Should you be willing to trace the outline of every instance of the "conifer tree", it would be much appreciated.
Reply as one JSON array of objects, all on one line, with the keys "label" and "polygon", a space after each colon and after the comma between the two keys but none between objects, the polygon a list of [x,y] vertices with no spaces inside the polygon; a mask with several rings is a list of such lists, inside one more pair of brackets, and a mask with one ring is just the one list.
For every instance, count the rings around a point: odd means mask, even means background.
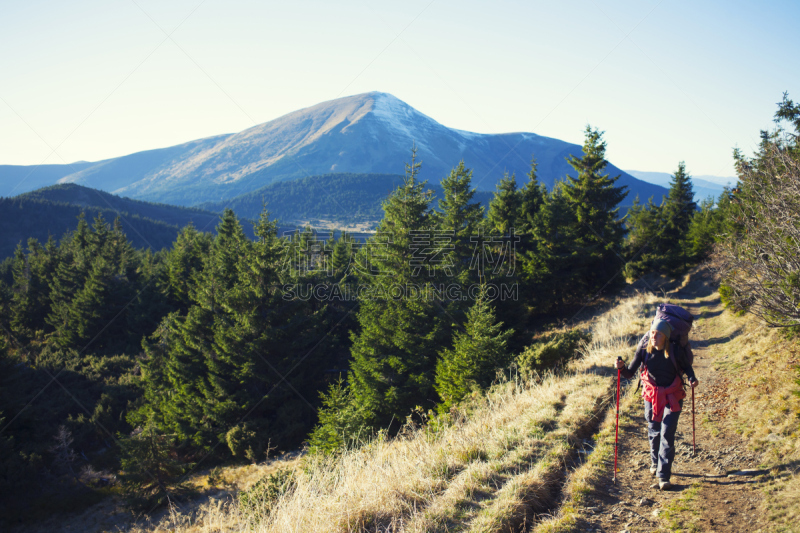
[{"label": "conifer tree", "polygon": [[[518,216],[518,224],[517,233],[521,235],[530,235],[534,232],[537,225],[536,219],[545,202],[547,191],[545,185],[538,180],[537,169],[538,165],[534,157],[532,157],[531,164],[531,168],[528,174],[528,181],[520,191],[520,212]],[[526,238],[525,243],[531,240]]]},{"label": "conifer tree", "polygon": [[694,201],[694,194],[691,179],[685,168],[685,163],[681,161],[676,172],[673,174],[668,195],[665,200],[664,211],[664,226],[661,238],[665,255],[665,263],[670,270],[676,271],[686,267],[688,258],[686,247],[686,240],[690,224],[697,207]]},{"label": "conifer tree", "polygon": [[438,229],[451,237],[452,251],[448,252],[449,257],[445,260],[447,265],[453,265],[454,269],[453,274],[457,276],[468,268],[474,245],[469,239],[478,235],[480,225],[483,219],[483,208],[480,203],[472,201],[476,190],[471,186],[472,170],[466,168],[462,160],[441,183],[443,190],[444,196],[439,202]]},{"label": "conifer tree", "polygon": [[442,400],[439,409],[444,412],[464,398],[471,390],[487,388],[495,378],[497,369],[504,368],[508,363],[509,356],[507,348],[508,339],[513,334],[512,330],[503,330],[502,323],[496,321],[494,310],[486,298],[485,287],[482,287],[479,296],[468,312],[464,332],[456,332],[453,349],[447,349],[442,352],[436,366],[436,389]]},{"label": "conifer tree", "polygon": [[185,308],[189,306],[189,292],[194,278],[202,269],[203,259],[208,253],[212,240],[210,234],[198,232],[191,224],[182,229],[168,254],[165,262],[166,266],[166,282],[162,290],[168,298]]},{"label": "conifer tree", "polygon": [[578,265],[574,243],[577,237],[578,226],[576,223],[575,214],[564,192],[566,186],[563,181],[557,181],[550,193],[546,195],[538,214],[534,217],[530,248],[521,255],[521,275],[524,282],[526,300],[535,314],[545,313],[564,304],[584,296],[579,286],[574,283],[576,265]]},{"label": "conifer tree", "polygon": [[91,345],[93,351],[113,349],[123,350],[139,343],[132,341],[130,327],[135,310],[132,300],[137,293],[138,277],[138,258],[117,222],[113,231],[99,214],[90,230],[82,217],[79,223],[78,228],[70,240],[54,275],[51,293],[51,311],[46,320],[55,330],[54,340],[60,347],[84,350]]},{"label": "conifer tree", "polygon": [[338,382],[331,384],[326,392],[321,394],[322,406],[319,410],[319,421],[309,436],[309,447],[312,452],[321,453],[335,453],[359,443],[360,439],[365,439],[370,435],[361,409],[357,402],[353,399],[351,390],[344,381],[340,378]]},{"label": "conifer tree", "polygon": [[711,251],[713,244],[719,240],[725,233],[725,224],[730,211],[730,191],[726,188],[716,201],[712,196],[701,202],[700,208],[694,214],[687,233],[686,245],[692,262],[700,261],[706,258]]},{"label": "conifer tree", "polygon": [[568,175],[563,193],[575,216],[574,241],[574,275],[571,282],[579,287],[584,296],[591,296],[615,279],[622,281],[621,276],[615,276],[623,265],[619,257],[625,232],[623,221],[618,219],[619,204],[627,195],[625,186],[614,186],[619,177],[611,177],[604,171],[607,165],[605,158],[606,143],[602,138],[602,132],[587,125],[582,157],[569,156],[567,160],[577,173],[576,177]]},{"label": "conifer tree", "polygon": [[[546,229],[548,192],[545,185],[538,181],[536,160],[532,157],[530,170],[528,174],[528,181],[520,191],[521,202],[517,226],[519,242],[515,243],[516,255],[515,260],[519,267],[518,275],[521,294],[521,300],[528,308],[528,312],[541,313],[546,306],[542,297],[549,268],[546,264],[546,258],[550,250],[545,243],[546,233],[550,230]],[[500,307],[497,313],[504,313],[504,308]],[[517,324],[510,321],[506,321],[516,328]]]},{"label": "conifer tree", "polygon": [[367,422],[374,427],[383,427],[391,421],[403,420],[414,406],[432,404],[437,400],[433,385],[436,354],[446,335],[440,317],[438,304],[427,299],[403,293],[408,284],[424,285],[426,279],[414,276],[414,251],[411,247],[412,232],[430,232],[432,213],[430,208],[431,194],[417,178],[419,167],[413,151],[411,164],[407,164],[405,180],[384,203],[384,215],[375,238],[369,242],[363,254],[368,256],[370,272],[361,279],[371,290],[370,296],[360,301],[357,317],[358,331],[352,335],[352,357],[348,381],[354,401],[363,408]]},{"label": "conifer tree", "polygon": [[664,241],[662,237],[665,228],[664,221],[664,206],[654,204],[652,196],[645,205],[640,205],[638,195],[625,218],[627,230],[626,243],[626,251],[627,261],[624,272],[626,277],[636,279],[642,275],[655,270],[659,270],[664,264]]},{"label": "conifer tree", "polygon": [[625,269],[626,277],[636,278],[650,271],[664,271],[674,273],[685,267],[692,256],[691,245],[688,241],[688,233],[696,208],[693,198],[692,184],[689,176],[686,172],[684,163],[680,162],[671,182],[668,196],[664,197],[660,205],[655,205],[651,197],[646,206],[639,205],[637,200],[626,216],[626,222],[629,232],[626,242],[626,252],[628,259]]},{"label": "conifer tree", "polygon": [[331,269],[336,277],[341,277],[350,265],[354,251],[354,240],[347,232],[342,231],[333,245],[333,249],[331,255]]},{"label": "conifer tree", "polygon": [[59,259],[57,246],[51,236],[43,248],[35,239],[28,240],[27,253],[20,247],[16,250],[12,264],[13,285],[14,289],[12,299],[10,313],[10,325],[14,333],[21,342],[27,342],[33,338],[37,330],[42,331],[46,329],[45,317],[50,313],[50,287]]},{"label": "conifer tree", "polygon": [[188,486],[174,482],[189,469],[190,465],[178,459],[175,452],[176,447],[169,437],[159,433],[153,423],[147,423],[142,430],[133,436],[123,438],[119,441],[121,446],[121,466],[122,470],[121,481],[127,493],[131,507],[142,510],[166,503],[168,498],[179,496],[188,490]]},{"label": "conifer tree", "polygon": [[516,232],[517,219],[519,215],[522,202],[520,191],[518,189],[515,177],[513,174],[509,177],[507,172],[497,185],[497,190],[494,194],[489,206],[488,219],[490,233],[502,235],[507,235],[513,230]]},{"label": "conifer tree", "polygon": [[[147,357],[143,367],[146,406],[130,416],[133,423],[152,418],[163,433],[174,434],[179,441],[188,442],[194,447],[230,454],[253,461],[261,459],[268,442],[281,446],[295,445],[304,437],[313,420],[314,411],[307,403],[307,398],[315,398],[321,386],[326,357],[337,335],[325,335],[330,329],[330,314],[324,305],[314,307],[311,302],[284,298],[281,262],[284,258],[284,242],[277,237],[277,225],[264,211],[255,229],[256,242],[247,241],[233,212],[226,212],[189,296],[191,304],[185,317],[175,312],[165,319],[156,334],[144,345]],[[228,447],[215,447],[224,442]]]}]

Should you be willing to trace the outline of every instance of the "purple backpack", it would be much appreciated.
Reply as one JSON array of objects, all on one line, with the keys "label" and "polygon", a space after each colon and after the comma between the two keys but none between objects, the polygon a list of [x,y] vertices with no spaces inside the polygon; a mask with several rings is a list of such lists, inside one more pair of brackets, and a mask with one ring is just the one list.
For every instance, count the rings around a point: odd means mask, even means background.
[{"label": "purple backpack", "polygon": [[678,305],[662,303],[658,305],[655,318],[668,322],[672,328],[672,332],[669,340],[677,342],[684,350],[686,362],[689,366],[692,366],[694,357],[688,337],[694,319],[693,315]]}]

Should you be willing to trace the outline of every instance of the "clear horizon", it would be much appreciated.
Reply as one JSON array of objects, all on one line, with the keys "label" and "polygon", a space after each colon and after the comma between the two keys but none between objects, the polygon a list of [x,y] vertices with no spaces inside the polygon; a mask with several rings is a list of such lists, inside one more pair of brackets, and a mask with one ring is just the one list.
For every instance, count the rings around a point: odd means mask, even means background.
[{"label": "clear horizon", "polygon": [[134,0],[117,5],[86,0],[68,5],[47,1],[6,6],[0,26],[0,43],[6,52],[0,60],[0,164],[31,165],[96,161],[226,133],[233,133],[330,99],[372,91],[388,92],[448,127],[482,133],[525,131],[581,144],[586,123],[605,131],[608,159],[620,168],[670,173],[684,160],[691,175],[734,176],[732,153],[735,146],[750,154],[757,147],[759,130],[768,128],[783,92],[800,99],[800,74],[790,66],[800,50],[795,28],[800,20],[800,5],[786,1],[754,6],[745,3],[581,2],[567,5],[503,2],[488,6],[475,2],[426,1],[378,6],[360,2],[265,5],[244,2],[220,3],[199,0],[169,4]]}]

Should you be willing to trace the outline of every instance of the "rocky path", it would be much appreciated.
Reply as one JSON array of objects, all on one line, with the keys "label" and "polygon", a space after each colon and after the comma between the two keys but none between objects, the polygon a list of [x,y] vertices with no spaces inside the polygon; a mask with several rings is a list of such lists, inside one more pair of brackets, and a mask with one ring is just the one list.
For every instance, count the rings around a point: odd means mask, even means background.
[{"label": "rocky path", "polygon": [[[685,400],[676,438],[677,451],[672,480],[674,490],[662,492],[652,486],[655,480],[649,470],[649,455],[646,424],[639,394],[621,419],[619,438],[620,470],[616,484],[612,483],[610,467],[604,494],[595,493],[588,504],[592,517],[578,527],[580,531],[612,532],[688,531],[695,532],[741,532],[770,531],[763,513],[763,495],[757,488],[766,472],[758,470],[759,457],[748,450],[740,436],[725,431],[717,422],[726,417],[735,402],[726,394],[726,377],[713,368],[714,354],[724,349],[725,339],[711,338],[711,322],[723,310],[718,296],[709,290],[709,281],[700,279],[689,284],[680,291],[670,295],[670,301],[683,305],[700,318],[692,332],[692,344],[695,349],[694,369],[701,383],[695,393],[696,453],[692,449],[691,393]],[[635,388],[635,381],[628,386]]]}]

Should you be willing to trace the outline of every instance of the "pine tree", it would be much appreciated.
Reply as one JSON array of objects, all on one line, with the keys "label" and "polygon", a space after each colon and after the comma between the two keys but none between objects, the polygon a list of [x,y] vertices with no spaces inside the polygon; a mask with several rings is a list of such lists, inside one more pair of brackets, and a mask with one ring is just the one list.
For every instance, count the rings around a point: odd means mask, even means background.
[{"label": "pine tree", "polygon": [[686,268],[688,257],[686,246],[686,240],[690,224],[697,207],[694,201],[694,194],[691,179],[686,170],[684,162],[680,162],[677,171],[673,174],[668,195],[665,200],[664,211],[664,227],[661,236],[665,256],[664,260],[668,268],[674,272]]},{"label": "pine tree", "polygon": [[491,233],[502,235],[508,235],[512,230],[516,232],[516,228],[522,202],[521,194],[517,187],[515,176],[513,175],[504,174],[504,176],[497,185],[497,189],[490,203],[488,217],[489,229]]},{"label": "pine tree", "polygon": [[339,237],[333,245],[333,249],[331,255],[331,269],[336,277],[340,277],[344,274],[346,270],[350,265],[353,256],[355,240],[346,232],[342,231]]},{"label": "pine tree", "polygon": [[198,232],[191,224],[182,229],[167,256],[165,261],[166,267],[166,282],[161,290],[175,303],[185,308],[189,306],[189,292],[194,278],[201,271],[204,257],[208,254],[212,240],[210,234]]},{"label": "pine tree", "polygon": [[439,202],[439,208],[440,212],[437,217],[437,226],[452,247],[445,260],[445,264],[454,268],[453,275],[457,276],[468,269],[474,244],[469,240],[478,235],[480,225],[483,219],[483,208],[479,202],[472,202],[476,190],[471,186],[472,170],[465,168],[463,159],[441,183],[444,196]]},{"label": "pine tree", "polygon": [[[547,191],[545,185],[538,180],[537,170],[538,164],[532,156],[531,165],[531,169],[528,174],[529,180],[520,191],[520,211],[518,217],[518,224],[517,233],[521,235],[529,235],[533,233],[537,225],[536,219],[545,202]],[[529,239],[525,238],[525,242],[529,242]]]},{"label": "pine tree", "polygon": [[625,218],[627,233],[625,246],[627,260],[624,272],[627,278],[636,279],[649,272],[660,270],[664,264],[664,242],[662,238],[664,227],[664,206],[654,204],[652,196],[646,205],[642,206],[637,195],[633,205],[629,210]]},{"label": "pine tree", "polygon": [[468,312],[464,332],[456,332],[453,349],[447,349],[442,352],[436,366],[436,389],[442,400],[439,409],[444,412],[464,398],[472,389],[486,389],[495,378],[497,370],[505,367],[509,361],[507,346],[508,340],[513,330],[502,330],[502,323],[496,321],[494,310],[487,300],[483,286],[480,295]]},{"label": "pine tree", "polygon": [[340,378],[338,382],[331,384],[326,392],[321,394],[322,406],[319,410],[319,421],[309,436],[309,447],[312,452],[331,454],[358,444],[361,439],[366,439],[370,433],[367,427],[366,422],[359,406],[353,397],[350,389],[344,381]]},{"label": "pine tree", "polygon": [[521,276],[524,282],[526,300],[535,314],[546,313],[566,303],[572,302],[584,295],[582,287],[574,283],[575,277],[581,275],[578,270],[581,265],[574,244],[576,240],[579,227],[576,223],[575,214],[564,192],[566,187],[565,182],[557,181],[550,193],[546,196],[539,212],[535,218],[531,233],[532,241],[530,249],[521,254]]},{"label": "pine tree", "polygon": [[614,185],[620,176],[610,177],[604,171],[607,164],[605,157],[606,144],[602,137],[602,132],[587,125],[582,157],[568,156],[567,161],[577,172],[577,177],[567,176],[564,195],[575,216],[574,241],[575,275],[571,282],[578,285],[584,296],[592,296],[615,279],[622,281],[621,276],[617,276],[621,266],[620,254],[625,231],[623,221],[618,219],[618,205],[627,195],[626,186],[618,187]]},{"label": "pine tree", "polygon": [[355,401],[364,409],[365,417],[373,427],[383,427],[391,421],[403,420],[413,407],[435,402],[436,396],[433,386],[436,354],[446,335],[439,314],[439,305],[425,298],[403,294],[408,284],[424,285],[425,279],[415,277],[413,263],[415,258],[411,238],[414,232],[429,232],[432,218],[430,206],[431,194],[417,178],[419,167],[412,150],[412,163],[406,165],[405,180],[384,203],[384,217],[379,225],[376,237],[370,241],[360,255],[368,259],[371,272],[362,276],[362,281],[372,291],[368,298],[360,300],[357,317],[358,331],[352,334],[352,357],[348,381]]},{"label": "pine tree", "polygon": [[138,434],[120,439],[121,451],[122,484],[128,495],[128,502],[131,507],[142,510],[166,503],[169,498],[175,498],[188,490],[188,486],[179,482],[181,475],[187,472],[191,465],[178,459],[175,452],[176,447],[169,437],[159,433],[153,423],[148,423]]}]

